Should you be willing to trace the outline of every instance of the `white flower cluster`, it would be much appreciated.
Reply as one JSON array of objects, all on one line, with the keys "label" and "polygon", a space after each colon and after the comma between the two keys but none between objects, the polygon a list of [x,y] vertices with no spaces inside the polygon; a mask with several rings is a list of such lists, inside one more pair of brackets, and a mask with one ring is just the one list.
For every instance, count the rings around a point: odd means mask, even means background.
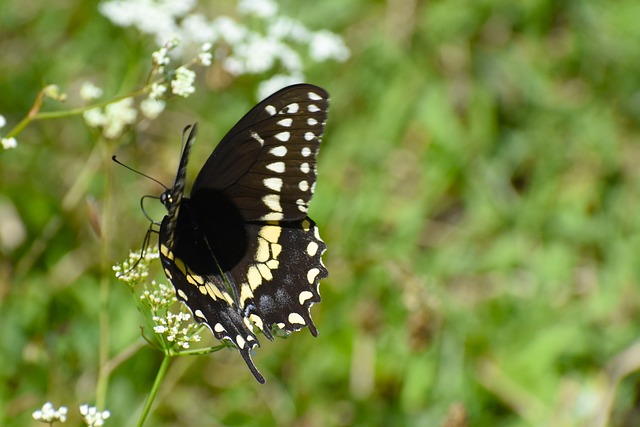
[{"label": "white flower cluster", "polygon": [[104,425],[104,421],[111,416],[110,411],[107,410],[103,411],[98,411],[96,407],[90,406],[85,404],[80,406],[80,412],[83,416],[84,420],[88,427],[99,427]]},{"label": "white flower cluster", "polygon": [[91,81],[87,81],[82,84],[80,91],[80,98],[86,102],[89,102],[96,99],[100,98],[103,94],[103,90],[95,85]]},{"label": "white flower cluster", "polygon": [[153,313],[155,313],[162,309],[166,309],[175,303],[177,299],[175,295],[175,289],[171,286],[162,283],[158,283],[152,279],[150,289],[145,289],[139,299],[148,306]]},{"label": "white flower cluster", "polygon": [[133,98],[126,98],[107,105],[104,109],[98,108],[91,109],[84,112],[83,116],[87,124],[92,127],[101,127],[104,138],[113,139],[120,137],[127,126],[135,123],[137,116],[137,111],[133,106],[134,102]]},{"label": "white flower cluster", "polygon": [[[158,334],[162,334],[170,342],[174,342],[180,347],[187,350],[190,346],[190,342],[199,342],[201,339],[200,335],[195,333],[199,326],[195,323],[190,321],[191,317],[190,313],[181,312],[176,314],[168,311],[165,317],[155,316],[154,315],[153,320],[156,324],[154,331]],[[186,326],[182,326],[182,322],[188,322]]]},{"label": "white flower cluster", "polygon": [[[265,82],[259,90],[260,97],[281,86],[303,80],[303,56],[317,62],[329,60],[346,61],[350,53],[343,40],[337,35],[325,30],[314,32],[295,19],[280,14],[276,0],[237,0],[237,11],[250,25],[242,24],[228,16],[219,16],[213,19],[192,10],[197,6],[195,0],[184,0],[180,2],[169,0],[104,0],[99,7],[101,13],[117,25],[136,28],[143,33],[153,35],[161,48],[153,56],[154,66],[161,68],[168,66],[168,54],[175,46],[167,44],[177,39],[181,40],[182,50],[189,50],[196,46],[202,46],[197,61],[206,66],[210,65],[214,57],[221,62],[222,67],[231,75],[256,74],[271,72],[277,73],[272,79]],[[171,82],[173,93],[186,97],[192,92],[189,88],[190,75],[177,74],[177,78]],[[213,54],[208,51],[215,47]]]},{"label": "white flower cluster", "polygon": [[115,274],[116,278],[126,283],[130,286],[134,286],[148,277],[149,273],[149,264],[150,262],[159,258],[159,253],[157,248],[148,248],[145,252],[143,258],[141,255],[141,251],[133,251],[129,253],[128,259],[120,264],[116,264],[112,268]]},{"label": "white flower cluster", "polygon": [[46,402],[41,409],[36,410],[32,413],[32,417],[37,421],[45,423],[51,424],[56,421],[65,422],[66,420],[68,410],[66,406],[62,406],[58,409],[55,408],[51,402]]},{"label": "white flower cluster", "polygon": [[[2,138],[0,139],[0,143],[5,150],[11,149],[16,147],[17,145],[17,140],[13,137],[9,137],[11,138]],[[0,128],[4,127],[6,124],[6,120],[4,116],[0,115]]]}]

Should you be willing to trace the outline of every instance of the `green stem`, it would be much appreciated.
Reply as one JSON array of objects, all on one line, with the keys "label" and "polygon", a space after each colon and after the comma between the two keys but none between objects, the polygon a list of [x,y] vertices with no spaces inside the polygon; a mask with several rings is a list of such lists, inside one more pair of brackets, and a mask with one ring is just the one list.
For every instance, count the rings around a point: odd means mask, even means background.
[{"label": "green stem", "polygon": [[113,189],[112,169],[107,166],[110,161],[110,149],[109,145],[106,141],[100,140],[103,154],[103,164],[105,168],[105,183],[104,200],[100,233],[101,237],[101,263],[100,296],[99,325],[100,331],[99,342],[97,391],[96,396],[96,403],[99,408],[104,408],[106,404],[109,374],[108,366],[109,354],[109,290],[111,282],[110,257],[109,249],[111,240],[111,218],[113,218],[113,206],[112,187]]},{"label": "green stem", "polygon": [[39,93],[30,111],[6,136],[6,138],[14,137],[16,136],[33,121],[68,117],[81,114],[89,110],[96,108],[100,108],[127,98],[141,96],[147,92],[147,88],[143,88],[136,91],[122,95],[94,104],[69,110],[50,112],[38,112],[42,104],[44,96],[43,91]]},{"label": "green stem", "polygon": [[168,370],[172,358],[169,354],[165,354],[161,365],[158,371],[153,385],[146,403],[140,418],[137,425],[138,427],[142,427],[149,413],[154,400],[159,390],[161,384]]}]

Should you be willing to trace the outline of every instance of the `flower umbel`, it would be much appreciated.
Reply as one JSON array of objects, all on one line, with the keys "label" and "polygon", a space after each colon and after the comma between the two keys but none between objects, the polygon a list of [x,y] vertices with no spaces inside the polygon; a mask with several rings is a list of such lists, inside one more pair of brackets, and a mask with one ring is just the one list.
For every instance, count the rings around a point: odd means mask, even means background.
[{"label": "flower umbel", "polygon": [[51,424],[56,421],[65,422],[67,414],[67,407],[62,406],[58,409],[55,408],[51,402],[46,402],[41,409],[37,410],[32,413],[32,417],[36,420],[45,423]]},{"label": "flower umbel", "polygon": [[122,135],[126,126],[133,124],[137,117],[137,111],[133,106],[133,98],[126,98],[116,102],[112,103],[106,106],[104,110],[96,108],[85,111],[83,114],[85,121],[90,127],[102,127],[102,132],[105,137],[109,139],[115,139]]},{"label": "flower umbel", "polygon": [[141,256],[141,251],[131,251],[127,260],[120,264],[114,265],[112,268],[117,279],[122,281],[132,288],[146,279],[149,274],[149,263],[159,258],[159,253],[157,248],[148,248],[145,251],[144,256]]},{"label": "flower umbel", "polygon": [[107,410],[103,411],[98,411],[96,407],[90,406],[87,404],[83,404],[79,408],[84,420],[88,427],[99,427],[104,425],[104,420],[110,417],[110,411]]},{"label": "flower umbel", "polygon": [[95,85],[91,81],[87,81],[82,84],[80,91],[80,95],[81,99],[88,102],[101,97],[103,94],[103,90]]},{"label": "flower umbel", "polygon": [[195,92],[194,83],[196,75],[193,71],[185,67],[181,67],[176,70],[175,78],[171,81],[172,93],[179,96],[186,97],[190,95]]},{"label": "flower umbel", "polygon": [[[201,339],[200,335],[196,333],[200,326],[195,323],[190,321],[192,316],[188,313],[183,312],[177,313],[167,312],[166,317],[154,316],[153,321],[157,323],[154,329],[155,332],[164,336],[167,341],[174,342],[179,348],[188,349],[190,346],[190,342],[199,342]],[[183,322],[188,322],[184,327]]]},{"label": "flower umbel", "polygon": [[[193,93],[193,77],[184,71],[196,62],[207,67],[215,60],[220,62],[222,69],[233,76],[268,73],[279,76],[276,81],[283,81],[282,75],[298,82],[304,80],[303,68],[306,58],[316,62],[330,60],[345,61],[351,54],[340,36],[326,30],[313,31],[297,20],[282,14],[276,0],[238,0],[234,17],[224,15],[209,17],[193,10],[198,3],[194,0],[186,0],[182,2],[172,2],[168,0],[141,1],[137,0],[103,0],[100,6],[100,12],[116,25],[136,28],[143,33],[154,35],[160,47],[153,55],[154,74],[167,74],[170,62],[168,54],[176,45],[166,42],[168,35],[180,40],[180,51],[175,53],[187,54],[201,48],[194,60],[177,69],[175,78],[171,80],[172,93],[185,97]],[[275,86],[275,81],[268,85]]]}]

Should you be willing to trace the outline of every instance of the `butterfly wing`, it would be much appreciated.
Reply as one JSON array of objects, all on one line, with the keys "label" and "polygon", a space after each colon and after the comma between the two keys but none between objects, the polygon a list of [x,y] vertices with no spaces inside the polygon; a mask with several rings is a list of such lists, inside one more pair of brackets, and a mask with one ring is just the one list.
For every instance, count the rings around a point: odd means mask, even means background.
[{"label": "butterfly wing", "polygon": [[298,84],[282,89],[264,100],[247,113],[224,137],[205,164],[194,182],[192,197],[196,198],[201,189],[214,189],[224,192],[239,210],[245,220],[299,220],[304,218],[315,187],[317,155],[327,115],[328,105],[328,93],[321,88],[307,84]]},{"label": "butterfly wing", "polygon": [[[261,383],[265,382],[264,378],[253,363],[250,352],[259,343],[237,302],[237,298],[232,291],[236,287],[231,276],[223,270],[228,258],[217,258],[209,242],[214,237],[198,226],[202,213],[185,198],[176,221],[174,245],[170,247],[166,245],[168,238],[168,231],[171,220],[168,214],[162,221],[160,231],[160,255],[165,273],[176,289],[177,298],[188,306],[192,312],[196,321],[207,324],[218,340],[230,340],[237,348],[256,379]],[[234,236],[241,246],[246,241],[243,231]],[[241,247],[236,245],[235,250],[240,251]],[[228,230],[231,234],[239,229]]]}]

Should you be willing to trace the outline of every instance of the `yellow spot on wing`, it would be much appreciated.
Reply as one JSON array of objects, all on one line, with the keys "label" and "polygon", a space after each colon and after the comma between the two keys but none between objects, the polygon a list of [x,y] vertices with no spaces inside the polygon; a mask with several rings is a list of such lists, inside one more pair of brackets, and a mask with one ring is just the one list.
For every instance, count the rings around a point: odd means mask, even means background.
[{"label": "yellow spot on wing", "polygon": [[269,259],[270,255],[269,246],[269,242],[266,240],[262,238],[258,238],[258,247],[256,251],[255,260],[258,262],[265,262]]},{"label": "yellow spot on wing", "polygon": [[274,243],[271,245],[272,258],[276,260],[279,256],[282,250],[282,246],[280,244]]},{"label": "yellow spot on wing", "polygon": [[251,289],[251,290],[255,290],[256,288],[262,284],[262,277],[257,267],[255,266],[250,266],[247,272],[247,277],[249,285]]},{"label": "yellow spot on wing", "polygon": [[160,251],[162,255],[166,258],[170,260],[173,260],[174,256],[172,252],[166,245],[162,244],[160,246]]},{"label": "yellow spot on wing", "polygon": [[281,227],[274,225],[268,225],[262,227],[259,232],[259,235],[268,241],[272,243],[277,243],[280,236],[281,231]]},{"label": "yellow spot on wing", "polygon": [[268,266],[264,264],[258,264],[257,267],[259,271],[261,276],[267,281],[273,280],[273,276]]},{"label": "yellow spot on wing", "polygon": [[240,299],[241,302],[243,303],[254,296],[251,287],[247,284],[243,284],[241,288]]}]

